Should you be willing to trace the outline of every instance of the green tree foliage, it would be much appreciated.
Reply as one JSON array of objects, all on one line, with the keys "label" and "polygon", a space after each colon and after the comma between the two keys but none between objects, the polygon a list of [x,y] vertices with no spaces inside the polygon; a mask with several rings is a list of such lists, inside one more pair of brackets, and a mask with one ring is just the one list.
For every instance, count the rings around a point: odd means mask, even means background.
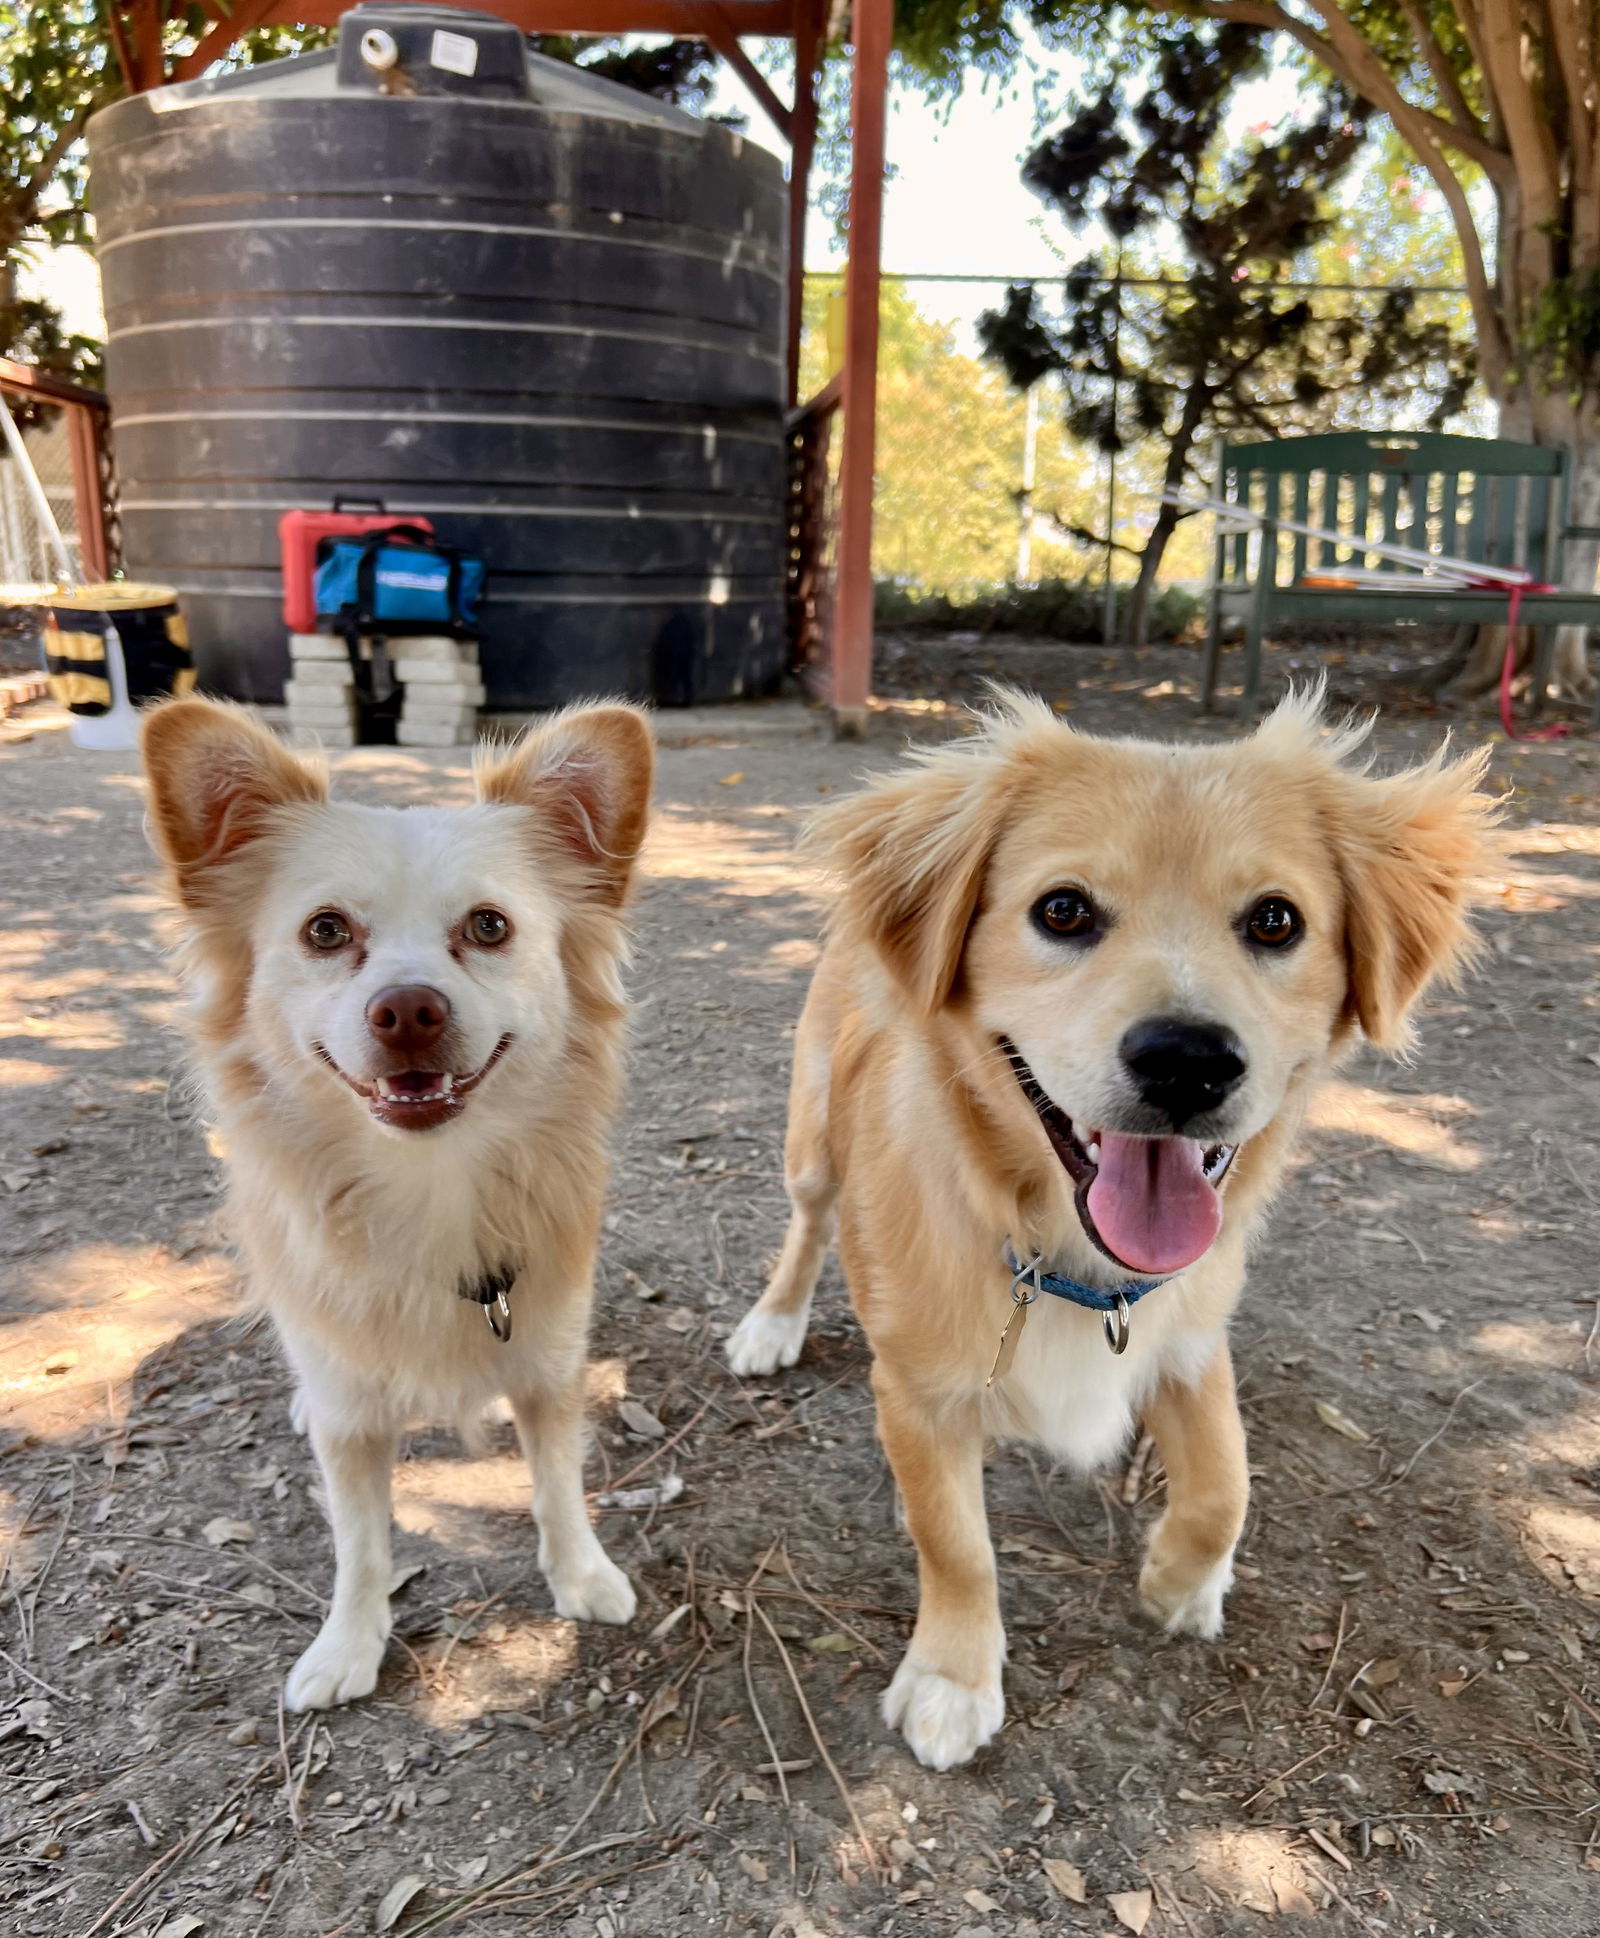
[{"label": "green tree foliage", "polygon": [[[1142,84],[1126,73],[1111,81],[1029,156],[1023,177],[1074,230],[1094,223],[1119,251],[1085,257],[1066,276],[1060,314],[1048,313],[1035,286],[1019,286],[981,324],[986,348],[1022,388],[1053,374],[1064,387],[1068,430],[1109,453],[1156,439],[1166,450],[1161,486],[1174,491],[1192,480],[1209,432],[1271,436],[1316,430],[1442,423],[1460,411],[1473,382],[1473,354],[1444,321],[1419,315],[1409,290],[1394,287],[1374,308],[1317,306],[1286,282],[1335,227],[1337,187],[1349,176],[1367,140],[1365,118],[1346,91],[1331,84],[1316,98],[1314,112],[1265,137],[1230,140],[1227,122],[1239,86],[1266,70],[1268,45],[1252,28],[1231,25],[1184,28],[1165,37]],[[1162,503],[1144,548],[1128,624],[1139,639],[1156,575],[1182,513]],[[1150,279],[1123,280],[1130,255]]]}]

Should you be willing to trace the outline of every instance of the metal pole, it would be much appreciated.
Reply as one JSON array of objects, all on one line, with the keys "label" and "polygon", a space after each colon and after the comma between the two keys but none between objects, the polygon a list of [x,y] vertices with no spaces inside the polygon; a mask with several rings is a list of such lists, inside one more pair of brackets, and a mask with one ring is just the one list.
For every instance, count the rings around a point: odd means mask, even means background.
[{"label": "metal pole", "polygon": [[[1106,520],[1107,531],[1103,623],[1103,643],[1109,647],[1114,641],[1118,632],[1116,591],[1114,579],[1116,483],[1116,451],[1114,446],[1108,453],[1108,470]],[[1119,243],[1115,275],[1111,283],[1113,304],[1111,347],[1111,432],[1114,440],[1117,435],[1120,418],[1120,329],[1123,256]]]},{"label": "metal pole", "polygon": [[1033,497],[1036,475],[1036,457],[1039,422],[1038,385],[1034,384],[1026,392],[1024,440],[1019,510],[1020,515],[1015,577],[1019,585],[1032,585],[1031,548],[1034,514]]}]

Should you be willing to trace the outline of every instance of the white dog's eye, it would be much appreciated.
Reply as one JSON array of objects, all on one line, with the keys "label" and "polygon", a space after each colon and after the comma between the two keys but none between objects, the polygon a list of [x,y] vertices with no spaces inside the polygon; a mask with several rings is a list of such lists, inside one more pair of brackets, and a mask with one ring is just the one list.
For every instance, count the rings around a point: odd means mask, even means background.
[{"label": "white dog's eye", "polygon": [[508,939],[511,929],[509,919],[500,911],[491,907],[483,907],[472,911],[466,919],[465,930],[468,939],[484,947],[498,947]]},{"label": "white dog's eye", "polygon": [[348,946],[353,940],[353,932],[349,919],[338,910],[322,910],[308,920],[303,931],[304,940],[313,949],[322,952],[333,952]]}]

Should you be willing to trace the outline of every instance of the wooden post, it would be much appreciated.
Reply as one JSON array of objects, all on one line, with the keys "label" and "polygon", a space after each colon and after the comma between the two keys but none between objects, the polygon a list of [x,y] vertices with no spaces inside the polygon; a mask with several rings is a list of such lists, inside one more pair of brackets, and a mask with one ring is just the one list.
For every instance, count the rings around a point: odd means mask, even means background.
[{"label": "wooden post", "polygon": [[887,76],[893,21],[893,0],[855,0],[851,119],[852,152],[849,209],[849,253],[846,276],[846,342],[842,389],[844,422],[841,452],[840,501],[830,697],[836,733],[855,737],[864,731],[872,680],[873,596],[871,557],[880,268]]},{"label": "wooden post", "polygon": [[80,557],[84,578],[91,582],[105,581],[111,577],[102,480],[99,413],[85,405],[72,405],[67,412]]},{"label": "wooden post", "polygon": [[794,32],[795,62],[793,100],[790,123],[791,145],[788,218],[788,275],[786,337],[788,400],[792,409],[804,401],[800,395],[800,356],[803,325],[805,240],[807,223],[809,177],[814,149],[817,117],[816,74],[820,35],[815,9],[819,0],[798,0]]}]

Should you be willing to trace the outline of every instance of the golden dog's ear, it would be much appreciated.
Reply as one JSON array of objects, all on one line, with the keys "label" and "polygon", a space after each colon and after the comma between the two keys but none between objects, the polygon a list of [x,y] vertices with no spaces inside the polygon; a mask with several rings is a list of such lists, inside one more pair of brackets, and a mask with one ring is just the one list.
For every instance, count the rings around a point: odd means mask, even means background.
[{"label": "golden dog's ear", "polygon": [[1443,751],[1425,764],[1384,779],[1339,771],[1336,840],[1345,891],[1349,1007],[1367,1038],[1378,1048],[1400,1052],[1408,1042],[1410,1013],[1431,982],[1450,979],[1466,965],[1478,946],[1468,918],[1493,861],[1488,835],[1497,817],[1497,805],[1479,790],[1490,754],[1485,750],[1457,761],[1447,761]]},{"label": "golden dog's ear", "polygon": [[649,719],[640,709],[608,703],[565,711],[500,754],[488,749],[480,757],[475,776],[478,796],[484,802],[533,808],[567,854],[578,860],[600,899],[619,906],[626,896],[648,824],[655,749]]},{"label": "golden dog's ear", "polygon": [[841,887],[837,919],[876,949],[921,1015],[930,1016],[948,1001],[957,983],[965,942],[980,900],[986,868],[1000,828],[1004,770],[993,761],[963,752],[932,755],[919,770],[882,781],[816,816],[806,838],[806,849],[835,874]]},{"label": "golden dog's ear", "polygon": [[232,859],[269,827],[274,811],[292,804],[321,802],[327,798],[326,774],[289,753],[270,732],[237,707],[202,699],[182,699],[156,707],[144,716],[140,747],[149,787],[151,833],[155,845],[167,864],[178,899],[192,911],[210,901],[208,887],[218,866]]}]

